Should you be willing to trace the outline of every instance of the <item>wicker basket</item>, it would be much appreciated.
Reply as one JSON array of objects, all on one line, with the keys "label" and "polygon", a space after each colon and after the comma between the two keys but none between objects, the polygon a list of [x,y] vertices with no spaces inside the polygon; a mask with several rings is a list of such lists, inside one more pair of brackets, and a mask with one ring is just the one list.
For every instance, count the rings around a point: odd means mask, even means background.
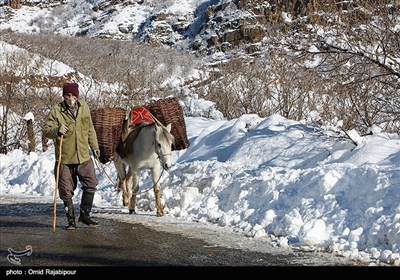
[{"label": "wicker basket", "polygon": [[186,127],[184,119],[183,110],[177,99],[173,97],[169,98],[149,102],[143,106],[150,111],[153,115],[155,117],[164,125],[172,124],[171,131],[175,138],[174,146],[172,146],[172,150],[180,150],[188,148],[190,143],[189,142],[187,135]]},{"label": "wicker basket", "polygon": [[121,136],[124,122],[126,117],[126,110],[121,108],[100,108],[102,109],[92,110],[91,115],[94,127],[97,135],[100,152],[100,156],[99,161],[104,164],[112,160],[113,160],[115,151]]}]

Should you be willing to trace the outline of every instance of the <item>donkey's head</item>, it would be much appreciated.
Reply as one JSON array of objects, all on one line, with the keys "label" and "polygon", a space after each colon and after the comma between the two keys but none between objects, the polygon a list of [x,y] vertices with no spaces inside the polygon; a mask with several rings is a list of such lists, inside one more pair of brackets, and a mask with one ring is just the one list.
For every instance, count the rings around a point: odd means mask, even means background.
[{"label": "donkey's head", "polygon": [[158,156],[162,164],[163,169],[167,170],[171,168],[172,164],[171,154],[172,150],[172,145],[174,142],[174,137],[171,133],[171,123],[166,126],[160,125],[162,124],[158,124],[154,127],[156,127],[155,132],[155,149]]}]

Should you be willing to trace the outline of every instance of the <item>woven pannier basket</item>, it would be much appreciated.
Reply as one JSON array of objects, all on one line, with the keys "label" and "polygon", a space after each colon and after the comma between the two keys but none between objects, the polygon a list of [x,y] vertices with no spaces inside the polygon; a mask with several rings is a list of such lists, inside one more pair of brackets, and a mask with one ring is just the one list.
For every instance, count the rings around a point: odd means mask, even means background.
[{"label": "woven pannier basket", "polygon": [[175,138],[175,141],[172,147],[172,150],[180,150],[188,148],[190,143],[188,139],[184,117],[183,110],[177,99],[173,97],[150,102],[145,104],[144,107],[150,111],[154,117],[155,117],[165,126],[171,123],[171,132]]},{"label": "woven pannier basket", "polygon": [[100,156],[99,161],[104,164],[114,159],[114,154],[119,141],[122,134],[123,124],[125,120],[126,114],[126,110],[121,108],[100,108],[102,109],[92,110],[91,115],[94,127],[97,135],[100,152]]}]

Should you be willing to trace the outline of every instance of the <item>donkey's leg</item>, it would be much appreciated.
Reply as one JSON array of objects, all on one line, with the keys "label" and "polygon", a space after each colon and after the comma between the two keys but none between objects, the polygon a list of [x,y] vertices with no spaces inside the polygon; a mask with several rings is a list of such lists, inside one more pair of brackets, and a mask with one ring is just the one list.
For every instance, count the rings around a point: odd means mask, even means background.
[{"label": "donkey's leg", "polygon": [[135,207],[136,209],[136,196],[139,189],[139,184],[138,186],[139,181],[139,177],[137,172],[132,172],[130,169],[128,173],[128,174],[132,188],[132,194],[130,198],[129,211],[130,214],[136,214]]},{"label": "donkey's leg", "polygon": [[160,168],[157,164],[157,167],[152,168],[152,179],[154,186],[153,190],[154,189],[156,204],[157,211],[156,213],[158,217],[159,217],[164,215],[164,207],[161,203],[161,187],[159,182],[160,176]]},{"label": "donkey's leg", "polygon": [[113,162],[118,174],[118,178],[119,182],[118,183],[118,187],[119,191],[122,191],[123,205],[128,207],[129,203],[130,195],[130,190],[127,183],[126,166],[122,161],[119,155],[116,152],[115,157]]}]

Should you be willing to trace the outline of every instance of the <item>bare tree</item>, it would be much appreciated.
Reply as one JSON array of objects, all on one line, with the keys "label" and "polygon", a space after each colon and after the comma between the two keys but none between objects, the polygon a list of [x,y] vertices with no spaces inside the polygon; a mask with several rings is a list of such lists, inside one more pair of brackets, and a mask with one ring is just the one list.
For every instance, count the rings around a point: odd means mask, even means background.
[{"label": "bare tree", "polygon": [[326,94],[336,100],[336,108],[341,110],[336,111],[335,115],[343,118],[345,130],[355,128],[367,134],[373,125],[379,125],[389,131],[398,132],[400,108],[395,100],[399,100],[400,94],[400,55],[398,51],[400,46],[400,34],[394,30],[399,7],[387,4],[394,1],[354,1],[341,10],[340,17],[335,13],[329,13],[323,14],[318,23],[301,26],[297,25],[287,37],[285,47],[289,47],[296,56],[294,61],[313,61],[318,63],[302,63],[303,67],[321,78],[321,82],[330,86],[320,90],[319,94]]}]

